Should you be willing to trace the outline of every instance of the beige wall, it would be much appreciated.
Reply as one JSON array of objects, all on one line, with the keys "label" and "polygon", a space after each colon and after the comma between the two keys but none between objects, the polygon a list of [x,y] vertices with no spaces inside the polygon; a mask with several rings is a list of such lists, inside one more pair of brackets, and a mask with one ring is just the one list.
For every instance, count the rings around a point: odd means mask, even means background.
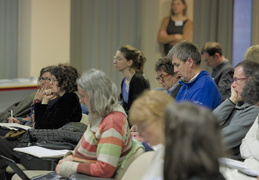
[{"label": "beige wall", "polygon": [[18,57],[19,73],[18,77],[26,77],[30,76],[37,77],[41,68],[45,66],[50,65],[61,63],[70,62],[69,57],[70,59],[70,0],[22,0],[24,1],[19,1],[20,5],[19,6],[20,27],[19,31],[20,35],[19,38]]}]

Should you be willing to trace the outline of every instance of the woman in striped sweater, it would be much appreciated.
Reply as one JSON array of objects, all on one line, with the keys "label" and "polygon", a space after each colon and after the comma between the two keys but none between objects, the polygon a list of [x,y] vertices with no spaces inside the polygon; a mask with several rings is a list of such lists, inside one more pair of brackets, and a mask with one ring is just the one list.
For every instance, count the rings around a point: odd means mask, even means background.
[{"label": "woman in striped sweater", "polygon": [[118,104],[117,95],[117,89],[114,83],[108,78],[104,72],[92,69],[82,75],[77,81],[81,104],[82,103],[87,106],[89,110],[89,124],[85,132],[80,141],[74,150],[68,153],[64,159],[60,160],[56,168],[56,172],[61,175],[67,177],[74,173],[80,173],[100,177],[113,177],[120,163],[123,159],[131,150],[132,144],[132,140],[130,136],[129,128],[127,120],[127,116],[123,108]]}]

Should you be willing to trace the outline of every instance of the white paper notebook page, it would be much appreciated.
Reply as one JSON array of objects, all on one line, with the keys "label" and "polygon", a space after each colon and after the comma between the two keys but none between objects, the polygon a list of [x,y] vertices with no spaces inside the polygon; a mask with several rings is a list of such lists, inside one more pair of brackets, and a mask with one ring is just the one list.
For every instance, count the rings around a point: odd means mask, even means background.
[{"label": "white paper notebook page", "polygon": [[54,150],[41,147],[37,146],[31,146],[27,147],[19,148],[14,148],[15,151],[17,151],[33,155],[34,156],[41,158],[49,158],[62,157],[70,150]]}]

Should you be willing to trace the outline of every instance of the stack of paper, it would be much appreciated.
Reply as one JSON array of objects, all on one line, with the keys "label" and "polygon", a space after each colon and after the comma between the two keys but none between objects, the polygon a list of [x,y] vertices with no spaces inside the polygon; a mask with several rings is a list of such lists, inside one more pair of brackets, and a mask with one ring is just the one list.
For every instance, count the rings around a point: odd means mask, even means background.
[{"label": "stack of paper", "polygon": [[14,148],[15,151],[17,151],[25,153],[41,158],[53,158],[62,157],[70,150],[57,150],[49,149],[37,146],[30,146],[28,147],[18,148]]}]

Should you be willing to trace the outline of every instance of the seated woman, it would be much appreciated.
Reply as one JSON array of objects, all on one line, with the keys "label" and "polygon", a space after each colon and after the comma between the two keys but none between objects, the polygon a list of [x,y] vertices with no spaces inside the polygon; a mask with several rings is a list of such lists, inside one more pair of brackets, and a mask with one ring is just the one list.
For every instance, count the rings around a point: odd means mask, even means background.
[{"label": "seated woman", "polygon": [[[0,115],[0,121],[3,122],[8,122],[6,121],[22,124],[27,125],[31,125],[33,110],[31,107],[32,102],[36,95],[36,92],[35,92],[31,94],[23,100],[17,103],[16,103],[8,108],[2,113]],[[41,69],[39,79],[38,77],[39,88],[47,87],[48,88],[50,84],[49,83],[51,79],[51,75],[50,72],[53,66],[48,66]],[[14,118],[10,119],[10,110],[13,110],[13,114]],[[52,97],[55,98],[56,98],[56,96]]]},{"label": "seated woman", "polygon": [[74,173],[80,173],[92,176],[105,177],[113,177],[120,163],[127,154],[131,151],[132,145],[132,140],[130,136],[129,128],[127,120],[127,116],[123,108],[118,104],[117,95],[117,90],[116,86],[107,76],[104,72],[92,69],[82,75],[77,81],[80,98],[80,102],[86,105],[89,111],[89,124],[84,134],[75,149],[67,154],[64,159],[60,160],[56,168],[56,172],[62,176],[68,177],[70,175]]},{"label": "seated woman", "polygon": [[144,90],[149,89],[150,89],[150,84],[148,80],[143,76],[143,72],[144,66],[146,59],[142,52],[130,45],[125,45],[121,47],[120,47],[116,52],[113,63],[116,70],[120,71],[123,74],[124,78],[121,83],[121,88],[120,101],[122,105],[126,112],[127,114],[133,102]]},{"label": "seated woman", "polygon": [[[4,113],[3,116],[5,116],[9,123],[16,123],[24,125],[33,126],[32,121],[33,116],[34,118],[34,106],[32,106],[33,99],[37,98],[38,96],[42,98],[43,98],[44,95],[36,93],[39,91],[33,93],[18,104],[16,108],[12,109],[14,108],[10,107],[13,111],[14,115],[18,115],[21,113],[19,113],[21,109],[25,109],[24,110],[28,108],[30,109],[30,115],[29,113],[27,117],[20,117],[14,116],[12,119],[11,117],[7,118],[10,114],[8,111],[7,116]],[[46,88],[50,88],[51,72],[50,74],[51,69],[55,66],[48,66],[41,69],[39,78],[38,79],[39,85],[39,89]],[[6,129],[0,128],[0,136],[4,136],[11,130]],[[56,94],[50,101],[48,105],[49,106],[52,104],[57,97]]]},{"label": "seated woman", "polygon": [[[50,72],[51,74],[50,87],[45,86],[37,91],[35,96],[34,103],[35,119],[33,115],[32,119],[36,129],[56,129],[61,127],[69,122],[80,122],[82,115],[81,107],[80,105],[78,96],[73,92],[77,90],[76,81],[78,77],[78,72],[74,67],[66,65],[59,65],[51,68]],[[13,150],[16,146],[20,139],[11,139],[11,140],[0,137],[0,146],[3,148],[0,148],[0,154],[15,160],[20,161],[13,154]],[[4,169],[7,165],[0,159],[0,180],[3,175]],[[51,101],[55,95],[59,97]]]},{"label": "seated woman", "polygon": [[165,148],[164,179],[185,180],[224,180],[224,178],[219,171],[219,165],[218,158],[223,157],[225,153],[224,152],[221,130],[216,117],[208,110],[190,103],[183,103],[181,104],[170,104],[166,110],[165,117]]},{"label": "seated woman", "polygon": [[[33,104],[35,109],[35,129],[55,129],[59,128],[65,124],[69,122],[79,122],[82,116],[82,112],[78,96],[74,93],[77,89],[76,80],[79,75],[77,69],[71,66],[65,65],[59,65],[51,69],[51,73],[50,90],[46,87],[38,90],[36,94],[40,94],[35,97]],[[59,97],[50,107],[48,105],[53,96],[57,96]],[[45,95],[42,97],[41,95]]]},{"label": "seated woman", "polygon": [[163,144],[164,142],[164,122],[163,120],[164,112],[168,104],[174,102],[173,98],[165,92],[151,90],[153,91],[148,91],[144,92],[141,96],[134,101],[131,108],[129,112],[130,123],[137,127],[138,133],[133,131],[133,137],[138,140],[143,139],[141,142],[147,143],[155,149],[155,154],[153,159],[143,179],[158,179],[163,177],[164,148]]}]

